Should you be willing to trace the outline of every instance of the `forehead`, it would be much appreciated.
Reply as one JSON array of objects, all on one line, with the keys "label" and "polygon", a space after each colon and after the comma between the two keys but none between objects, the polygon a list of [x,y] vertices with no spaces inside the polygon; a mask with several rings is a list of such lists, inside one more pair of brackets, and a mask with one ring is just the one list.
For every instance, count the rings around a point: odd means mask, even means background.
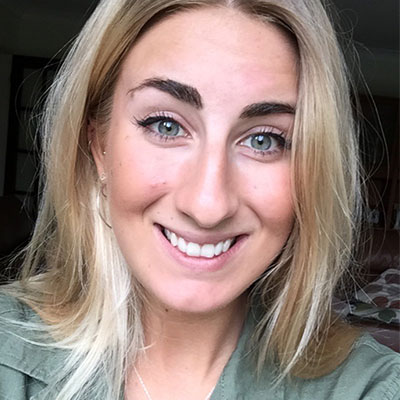
[{"label": "forehead", "polygon": [[286,35],[275,25],[252,17],[230,8],[213,8],[209,7],[180,12],[159,22],[142,35],[132,48],[123,64],[120,81],[124,85],[135,85],[150,77],[156,76],[179,80],[198,88],[205,94],[214,93],[217,85],[231,97],[232,90],[239,89],[238,94],[244,90],[250,95],[261,91],[267,95],[272,93],[275,99],[295,104],[297,92],[297,59],[296,52]]}]

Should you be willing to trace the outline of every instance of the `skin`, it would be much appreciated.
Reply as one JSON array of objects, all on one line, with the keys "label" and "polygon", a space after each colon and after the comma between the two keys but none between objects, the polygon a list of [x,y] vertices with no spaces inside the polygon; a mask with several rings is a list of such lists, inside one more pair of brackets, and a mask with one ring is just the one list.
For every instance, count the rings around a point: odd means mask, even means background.
[{"label": "skin", "polygon": [[[146,343],[152,346],[138,362],[137,367],[153,399],[204,399],[217,380],[236,345],[246,313],[246,291],[278,255],[286,241],[293,225],[293,208],[290,178],[290,151],[282,148],[273,139],[271,149],[263,155],[254,150],[249,135],[264,131],[281,134],[290,142],[294,115],[290,113],[275,113],[249,118],[241,118],[244,109],[253,103],[270,102],[295,106],[297,97],[296,55],[283,33],[271,24],[264,24],[234,10],[205,8],[175,15],[160,22],[143,35],[130,51],[124,63],[116,86],[109,130],[105,140],[94,140],[92,149],[99,175],[104,174],[112,226],[121,250],[137,280],[142,284],[147,297],[144,318]],[[213,264],[207,259],[197,259],[195,266],[168,250],[169,243],[160,233],[160,225],[200,243],[216,243],[219,239],[240,236],[241,240],[223,260]],[[155,78],[170,79],[195,88],[201,96],[202,107],[180,100],[158,88],[143,86],[144,81]],[[172,140],[160,139],[159,124],[155,123],[145,128],[136,122],[161,113],[173,119],[182,126],[182,135]],[[126,385],[126,398],[147,399],[133,371]]]}]

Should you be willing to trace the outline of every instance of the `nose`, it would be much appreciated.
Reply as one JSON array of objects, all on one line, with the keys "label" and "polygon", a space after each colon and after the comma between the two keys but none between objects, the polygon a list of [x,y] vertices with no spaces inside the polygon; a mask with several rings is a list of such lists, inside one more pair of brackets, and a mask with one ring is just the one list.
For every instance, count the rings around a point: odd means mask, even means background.
[{"label": "nose", "polygon": [[203,152],[191,163],[190,168],[183,172],[184,178],[179,189],[176,194],[176,205],[179,211],[192,219],[199,227],[206,228],[212,228],[218,226],[225,221],[232,217],[237,211],[239,203],[237,188],[235,185],[232,168],[229,164],[227,153],[219,150],[214,152]]}]

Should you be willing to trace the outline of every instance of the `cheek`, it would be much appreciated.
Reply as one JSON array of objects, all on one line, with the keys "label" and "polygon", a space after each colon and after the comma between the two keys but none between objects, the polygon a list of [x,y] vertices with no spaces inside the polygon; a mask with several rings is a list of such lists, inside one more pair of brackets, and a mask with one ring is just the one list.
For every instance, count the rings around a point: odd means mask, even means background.
[{"label": "cheek", "polygon": [[181,169],[182,158],[173,154],[171,158],[171,153],[148,143],[144,138],[136,134],[137,135],[127,136],[120,142],[116,141],[109,146],[109,177],[107,189],[111,206],[114,210],[129,211],[141,210],[146,208],[156,201],[169,191],[175,184],[178,174]]},{"label": "cheek", "polygon": [[158,163],[153,162],[150,154],[146,155],[140,152],[134,151],[130,151],[113,164],[110,173],[110,178],[108,188],[111,203],[122,209],[139,209],[149,205],[162,195],[168,184],[167,174],[165,173],[165,169],[159,167]]},{"label": "cheek", "polygon": [[294,219],[293,200],[290,175],[290,166],[289,162],[283,161],[281,162],[262,165],[253,169],[247,169],[245,178],[248,195],[247,197],[251,207],[258,216],[261,223],[268,223],[271,229],[290,230]]}]

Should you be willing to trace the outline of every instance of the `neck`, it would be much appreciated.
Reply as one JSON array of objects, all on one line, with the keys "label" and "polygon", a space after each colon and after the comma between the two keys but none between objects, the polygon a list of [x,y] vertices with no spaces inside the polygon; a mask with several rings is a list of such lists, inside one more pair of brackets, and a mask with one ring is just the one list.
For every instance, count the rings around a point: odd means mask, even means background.
[{"label": "neck", "polygon": [[[177,398],[173,393],[187,394],[187,398],[194,398],[193,393],[199,393],[199,399],[204,399],[209,391],[214,387],[237,344],[243,325],[247,309],[246,297],[243,296],[225,307],[212,312],[199,314],[187,313],[169,309],[159,304],[147,302],[143,316],[146,350],[139,358],[136,363],[136,367],[147,387],[153,399],[166,398],[166,393],[170,394],[171,399]],[[130,383],[127,389],[136,390],[139,395],[143,391],[136,379],[136,375],[132,369]]]},{"label": "neck", "polygon": [[193,365],[191,360],[196,360],[197,365],[203,364],[207,370],[219,359],[227,353],[231,354],[236,346],[242,328],[246,313],[246,302],[244,296],[225,307],[209,313],[187,313],[169,309],[159,304],[147,306],[144,313],[144,325],[146,345],[148,349],[145,357],[169,368],[171,363],[178,364],[187,362]]}]

